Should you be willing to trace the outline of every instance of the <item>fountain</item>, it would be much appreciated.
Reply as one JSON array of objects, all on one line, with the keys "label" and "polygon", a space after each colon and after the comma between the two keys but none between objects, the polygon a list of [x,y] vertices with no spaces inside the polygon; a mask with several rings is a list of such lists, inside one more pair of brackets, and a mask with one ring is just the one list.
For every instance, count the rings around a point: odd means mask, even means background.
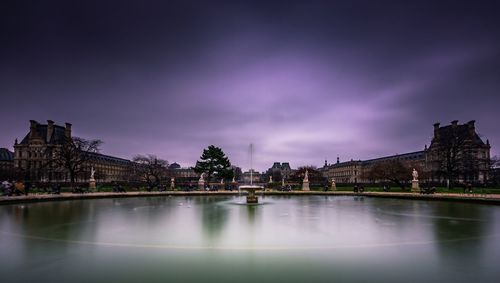
[{"label": "fountain", "polygon": [[247,200],[247,204],[254,204],[258,203],[258,198],[255,194],[256,189],[261,189],[264,187],[256,185],[253,185],[253,144],[250,144],[250,185],[245,185],[239,186],[239,190],[247,191],[248,194],[246,198]]}]

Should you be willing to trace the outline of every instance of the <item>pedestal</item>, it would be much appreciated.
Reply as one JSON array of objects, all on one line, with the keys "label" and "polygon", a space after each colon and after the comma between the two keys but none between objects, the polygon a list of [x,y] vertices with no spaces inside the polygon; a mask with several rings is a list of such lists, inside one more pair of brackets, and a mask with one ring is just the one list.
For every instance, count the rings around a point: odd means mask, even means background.
[{"label": "pedestal", "polygon": [[336,191],[336,184],[334,183],[332,183],[331,188],[332,191]]},{"label": "pedestal", "polygon": [[94,180],[90,180],[89,183],[89,190],[95,190],[96,188],[96,181]]},{"label": "pedestal", "polygon": [[255,196],[255,190],[248,190],[248,194],[246,198],[247,199],[247,203],[258,203],[258,198],[259,197]]},{"label": "pedestal", "polygon": [[302,191],[310,191],[309,182],[310,181],[303,181],[302,187]]},{"label": "pedestal", "polygon": [[419,181],[417,180],[412,180],[412,192],[418,192],[420,191],[419,186]]},{"label": "pedestal", "polygon": [[198,182],[198,189],[200,190],[204,190],[205,188],[205,183],[203,182]]}]

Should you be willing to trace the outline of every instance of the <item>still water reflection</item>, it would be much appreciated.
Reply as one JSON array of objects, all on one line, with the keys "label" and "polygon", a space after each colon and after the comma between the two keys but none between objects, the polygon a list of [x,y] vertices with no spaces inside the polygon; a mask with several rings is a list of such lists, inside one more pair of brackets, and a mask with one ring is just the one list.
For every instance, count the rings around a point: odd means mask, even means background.
[{"label": "still water reflection", "polygon": [[465,203],[419,201],[354,197],[310,196],[261,198],[263,205],[253,206],[241,205],[239,197],[160,197],[90,200],[0,206],[0,282],[56,281],[93,282],[111,281],[118,282],[163,282],[167,281],[198,282],[248,282],[252,281],[269,282],[400,282],[404,281],[457,282],[497,282],[500,274],[497,266],[500,261],[500,207]]}]

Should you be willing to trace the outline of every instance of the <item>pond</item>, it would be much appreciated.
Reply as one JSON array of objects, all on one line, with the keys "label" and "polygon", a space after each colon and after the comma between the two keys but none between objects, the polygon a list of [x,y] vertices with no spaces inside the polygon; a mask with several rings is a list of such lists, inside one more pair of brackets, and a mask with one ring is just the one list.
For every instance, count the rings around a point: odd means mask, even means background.
[{"label": "pond", "polygon": [[185,196],[181,197],[148,197],[62,201],[0,206],[0,282],[244,282],[468,282],[498,282],[500,274],[500,207],[461,202],[425,201],[347,196],[260,196],[260,205],[246,205],[244,197],[234,196]]}]

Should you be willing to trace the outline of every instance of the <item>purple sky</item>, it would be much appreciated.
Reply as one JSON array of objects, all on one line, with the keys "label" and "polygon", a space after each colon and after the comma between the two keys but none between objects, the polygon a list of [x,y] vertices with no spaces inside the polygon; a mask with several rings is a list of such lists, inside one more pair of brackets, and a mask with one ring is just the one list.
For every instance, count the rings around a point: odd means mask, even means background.
[{"label": "purple sky", "polygon": [[233,163],[247,169],[249,165],[248,144],[255,143],[255,168],[262,171],[276,161],[288,161],[294,167],[302,165],[322,165],[325,158],[332,163],[339,154],[341,160],[374,158],[380,156],[420,150],[431,140],[434,122],[445,124],[457,119],[462,123],[474,119],[479,134],[492,143],[492,155],[499,155],[500,136],[498,118],[500,102],[500,8],[499,1],[359,1],[108,1],[86,1],[76,4],[71,1],[3,1],[0,5],[0,89],[2,110],[0,114],[0,147],[11,148],[15,137],[20,139],[28,132],[30,118],[43,122],[50,118],[58,124],[73,123],[74,136],[103,139],[102,153],[128,158],[138,154],[152,153],[183,166],[192,166],[203,149],[211,144],[222,147]]}]

